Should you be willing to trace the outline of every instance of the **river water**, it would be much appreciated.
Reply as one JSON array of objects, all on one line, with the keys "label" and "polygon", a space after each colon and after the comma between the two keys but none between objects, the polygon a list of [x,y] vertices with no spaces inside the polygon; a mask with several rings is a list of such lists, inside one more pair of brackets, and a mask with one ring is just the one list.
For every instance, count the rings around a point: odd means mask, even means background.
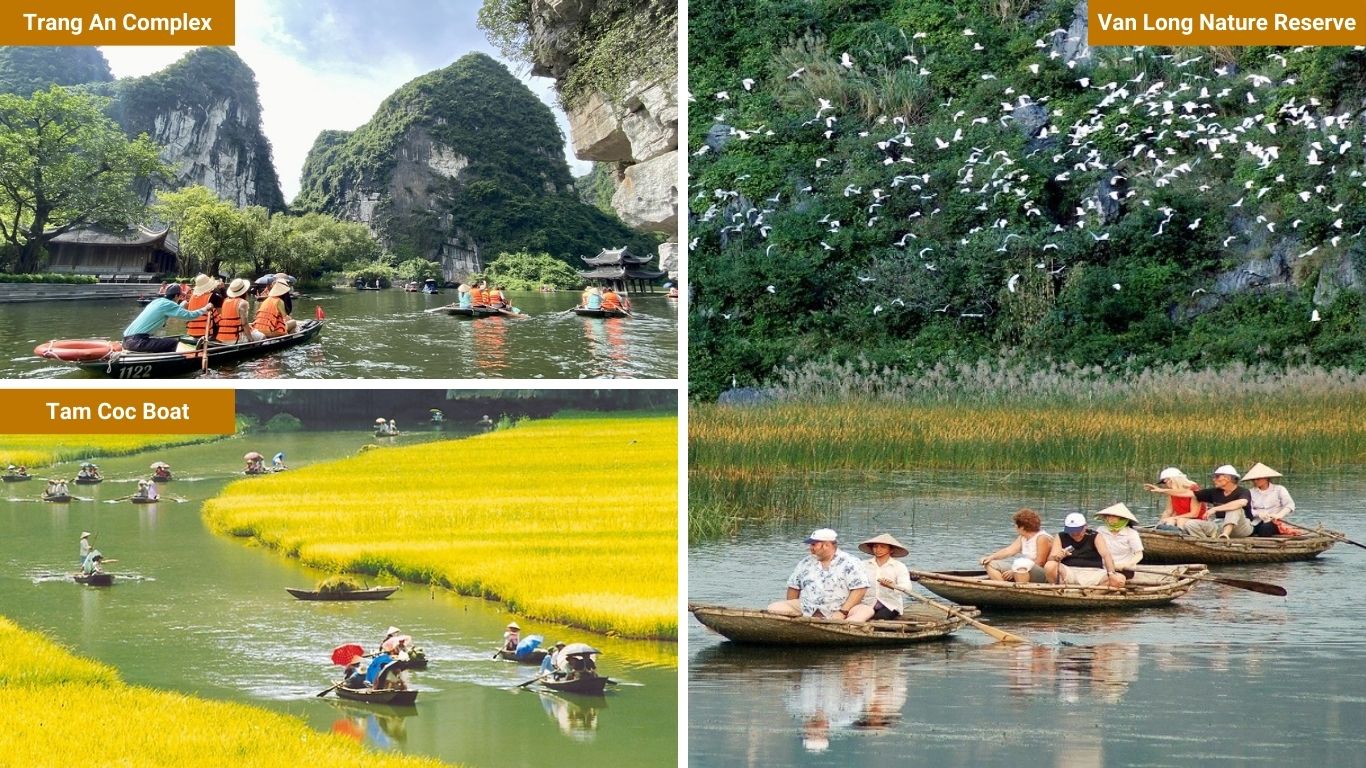
[{"label": "river water", "polygon": [[[218,370],[222,377],[367,379],[374,378],[671,378],[677,375],[678,343],[678,302],[660,294],[631,297],[636,316],[624,319],[590,319],[563,312],[577,304],[578,292],[510,293],[513,304],[529,315],[524,318],[493,317],[472,320],[423,311],[455,302],[454,291],[433,295],[390,289],[375,292],[340,289],[310,293],[294,302],[295,317],[313,317],[315,305],[322,308],[329,321],[319,341]],[[0,378],[35,378],[96,375],[34,356],[33,347],[56,338],[116,338],[142,308],[131,299],[0,304]],[[172,321],[167,328],[184,328],[180,321]]]},{"label": "river water", "polygon": [[[384,602],[314,603],[293,600],[284,587],[312,588],[323,575],[267,550],[210,533],[199,519],[200,503],[239,476],[245,451],[286,452],[292,465],[340,457],[375,439],[368,432],[259,434],[99,461],[108,481],[98,486],[71,486],[81,500],[65,505],[37,502],[44,484],[37,480],[0,487],[0,613],[26,628],[43,631],[78,654],[111,664],[130,683],[256,705],[302,717],[315,730],[342,732],[375,748],[429,755],[471,766],[532,765],[582,766],[672,764],[676,756],[678,676],[673,644],[605,640],[590,633],[518,618],[524,633],[611,648],[599,659],[600,670],[623,684],[603,697],[563,696],[509,688],[532,677],[533,668],[490,660],[509,616],[498,604],[408,584]],[[336,671],[329,659],[332,647],[353,640],[372,650],[391,623],[412,636],[431,658],[430,670],[410,673],[421,694],[414,709],[375,707],[313,696],[334,682]],[[62,575],[76,569],[78,537],[83,529],[96,532],[95,544],[113,563],[116,585],[103,589],[78,586]],[[152,460],[169,461],[177,478],[161,487],[164,501],[147,507],[109,501],[131,494]],[[69,463],[36,475],[74,477],[76,467]],[[405,433],[399,443],[436,438],[435,434]]]},{"label": "river water", "polygon": [[[1273,565],[1215,567],[1218,574],[1282,584],[1290,596],[1278,598],[1206,583],[1168,607],[1129,613],[985,613],[991,623],[1037,642],[1028,646],[1004,645],[969,627],[947,640],[888,650],[776,649],[735,646],[689,618],[689,761],[692,766],[870,765],[979,766],[1086,768],[1105,766],[1261,765],[1366,766],[1366,605],[1356,596],[1366,552],[1340,543],[1315,561]],[[909,474],[827,479],[851,500],[834,520],[749,529],[730,540],[692,545],[689,558],[689,601],[759,608],[782,596],[786,578],[806,549],[801,540],[813,527],[827,522],[840,532],[843,548],[857,555],[856,542],[888,530],[912,551],[906,563],[919,570],[976,568],[978,559],[1012,541],[1011,515],[1021,505],[1040,510],[1051,532],[1075,505],[1095,511],[1117,500],[1106,493],[1130,486],[1128,504],[1143,521],[1155,520],[1158,508],[1133,480],[1045,476]],[[1366,479],[1359,473],[1287,477],[1301,523],[1323,522],[1366,544]]]}]

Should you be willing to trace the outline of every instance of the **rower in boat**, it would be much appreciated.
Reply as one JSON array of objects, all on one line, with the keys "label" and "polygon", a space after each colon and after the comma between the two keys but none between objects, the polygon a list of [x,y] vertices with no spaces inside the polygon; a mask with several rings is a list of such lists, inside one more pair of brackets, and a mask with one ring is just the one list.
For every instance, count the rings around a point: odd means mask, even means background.
[{"label": "rower in boat", "polygon": [[80,538],[79,545],[79,551],[78,564],[83,566],[93,547],[90,541],[94,534],[88,531],[83,531]]},{"label": "rower in boat", "polygon": [[504,313],[521,314],[521,310],[511,305],[507,299],[503,286],[497,286],[486,294],[488,305],[491,309],[497,309]]},{"label": "rower in boat", "polygon": [[542,660],[539,671],[542,676],[549,676],[562,675],[567,673],[568,669],[563,663],[563,658],[562,654],[566,644],[562,641],[557,641],[552,648],[550,652],[545,655]]},{"label": "rower in boat", "polygon": [[271,471],[276,472],[285,471],[287,467],[284,460],[285,456],[284,452],[277,452],[272,459]]},{"label": "rower in boat", "polygon": [[44,494],[44,498],[62,498],[69,497],[69,493],[68,486],[65,479],[58,478],[49,480]]},{"label": "rower in boat", "polygon": [[477,422],[477,425],[482,431],[487,432],[494,429],[495,424],[487,413]]},{"label": "rower in boat", "polygon": [[[1254,522],[1254,536],[1276,536],[1284,534],[1280,521],[1295,511],[1295,502],[1288,492],[1283,486],[1271,482],[1271,478],[1283,476],[1259,461],[1242,478],[1252,483],[1253,487],[1249,491],[1252,498],[1250,511]],[[1294,529],[1288,529],[1293,535]]]},{"label": "rower in boat", "polygon": [[602,290],[601,297],[601,309],[605,311],[630,311],[629,301],[619,294],[609,285]]},{"label": "rower in boat", "polygon": [[18,466],[11,464],[7,468],[6,473],[4,477],[6,481],[18,481],[27,480],[31,478],[25,466]]},{"label": "rower in boat", "polygon": [[133,352],[161,353],[175,351],[179,345],[178,337],[163,337],[151,335],[163,328],[170,318],[193,320],[206,314],[210,309],[206,306],[193,311],[181,307],[179,303],[182,293],[180,285],[170,285],[163,296],[157,298],[147,305],[133,322],[123,330],[123,349]]},{"label": "rower in boat", "polygon": [[458,308],[465,309],[472,309],[474,305],[473,298],[473,290],[471,286],[462,282],[457,288],[458,298]]},{"label": "rower in boat", "polygon": [[246,463],[244,473],[250,475],[263,474],[267,471],[264,465],[264,456],[258,452],[252,451],[244,455],[244,459]]},{"label": "rower in boat", "polygon": [[580,306],[587,309],[603,309],[603,302],[602,291],[595,286],[590,286],[585,291],[581,298],[581,302]]},{"label": "rower in boat", "polygon": [[98,573],[102,573],[102,564],[104,557],[100,551],[92,548],[82,562],[81,571],[83,575],[88,576]]},{"label": "rower in boat", "polygon": [[521,641],[520,634],[520,626],[515,622],[509,622],[503,634],[503,650],[512,652],[516,652]]},{"label": "rower in boat", "polygon": [[97,465],[89,462],[83,463],[77,474],[76,479],[78,483],[83,481],[90,482],[99,482],[104,479]]},{"label": "rower in boat", "polygon": [[171,466],[164,462],[156,462],[150,466],[153,470],[152,481],[163,482],[168,482],[172,479]]},{"label": "rower in boat", "polygon": [[147,480],[138,480],[139,489],[132,498],[135,502],[139,501],[146,502],[154,502],[159,500],[159,492],[155,483]]},{"label": "rower in boat", "polygon": [[444,424],[445,420],[444,412],[438,409],[429,409],[431,423],[438,426]]}]

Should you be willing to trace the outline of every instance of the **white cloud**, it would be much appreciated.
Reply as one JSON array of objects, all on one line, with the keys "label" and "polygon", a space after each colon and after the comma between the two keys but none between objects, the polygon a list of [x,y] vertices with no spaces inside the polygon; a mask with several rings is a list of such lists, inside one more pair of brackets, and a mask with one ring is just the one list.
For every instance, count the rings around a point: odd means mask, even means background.
[{"label": "white cloud", "polygon": [[[469,32],[458,36],[424,34],[423,18],[404,19],[370,35],[367,29],[357,29],[348,19],[358,9],[339,2],[320,12],[312,2],[305,7],[286,0],[237,0],[236,52],[254,72],[259,86],[264,132],[272,144],[274,161],[287,201],[299,192],[301,171],[308,151],[320,131],[327,129],[353,130],[369,120],[383,99],[416,76],[451,63],[468,52],[481,51],[501,60],[552,110],[566,139],[566,158],[576,176],[587,172],[592,164],[572,157],[567,119],[555,100],[552,80],[527,76],[521,68],[502,59],[475,26],[476,2],[454,4],[444,22]],[[142,76],[158,71],[184,56],[191,48],[122,46],[100,48],[116,77]],[[300,39],[301,13],[307,12],[306,39]]]}]

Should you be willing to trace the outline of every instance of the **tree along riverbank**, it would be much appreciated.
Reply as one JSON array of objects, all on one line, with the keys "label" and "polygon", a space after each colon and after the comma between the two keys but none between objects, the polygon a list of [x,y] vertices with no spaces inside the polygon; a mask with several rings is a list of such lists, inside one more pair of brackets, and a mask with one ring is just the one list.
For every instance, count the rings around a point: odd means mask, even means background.
[{"label": "tree along riverbank", "polygon": [[463,594],[503,601],[510,610],[526,616],[625,637],[670,640],[677,638],[677,417],[636,413],[625,415],[576,415],[529,422],[469,439],[366,451],[355,457],[234,483],[204,505],[205,522],[218,533],[251,538],[311,566],[333,571],[372,574],[387,572],[407,581],[449,588]]},{"label": "tree along riverbank", "polygon": [[[72,763],[76,754],[95,756],[101,761],[134,768],[173,766],[180,768],[216,768],[226,762],[267,768],[325,764],[334,768],[440,768],[448,764],[432,759],[376,754],[343,736],[314,732],[299,719],[244,705],[218,702],[123,683],[114,668],[69,653],[43,635],[23,629],[0,616],[0,642],[6,647],[24,649],[24,662],[0,668],[0,689],[6,697],[8,713],[6,764],[36,766]],[[109,716],[122,711],[127,717]]]}]

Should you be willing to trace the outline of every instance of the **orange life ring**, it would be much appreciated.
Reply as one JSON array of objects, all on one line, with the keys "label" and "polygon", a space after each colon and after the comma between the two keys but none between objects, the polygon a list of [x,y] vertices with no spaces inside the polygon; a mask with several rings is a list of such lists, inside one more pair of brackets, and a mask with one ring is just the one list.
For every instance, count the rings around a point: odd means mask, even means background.
[{"label": "orange life ring", "polygon": [[103,359],[122,348],[120,343],[100,340],[53,340],[34,347],[34,353],[41,357],[73,362],[93,361]]}]

